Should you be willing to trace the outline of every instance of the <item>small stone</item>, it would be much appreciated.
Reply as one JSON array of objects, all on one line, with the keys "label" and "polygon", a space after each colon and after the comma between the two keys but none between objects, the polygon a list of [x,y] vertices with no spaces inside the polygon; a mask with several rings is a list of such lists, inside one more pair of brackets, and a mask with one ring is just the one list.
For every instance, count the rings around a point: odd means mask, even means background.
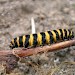
[{"label": "small stone", "polygon": [[0,65],[0,75],[6,75],[6,72],[5,68],[1,63]]},{"label": "small stone", "polygon": [[65,8],[63,9],[64,13],[69,13],[70,9],[71,8]]},{"label": "small stone", "polygon": [[45,15],[41,14],[40,14],[39,18],[42,20],[46,19],[45,18]]}]

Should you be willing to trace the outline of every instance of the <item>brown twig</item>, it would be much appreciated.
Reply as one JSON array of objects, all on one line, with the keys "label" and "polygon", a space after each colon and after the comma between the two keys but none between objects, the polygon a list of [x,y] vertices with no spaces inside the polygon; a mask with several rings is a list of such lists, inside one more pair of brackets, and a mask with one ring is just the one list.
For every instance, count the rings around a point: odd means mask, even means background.
[{"label": "brown twig", "polygon": [[39,53],[39,52],[50,51],[54,51],[62,49],[70,46],[75,45],[75,40],[70,40],[68,41],[61,42],[59,43],[53,44],[49,46],[46,46],[33,48],[20,50],[0,50],[0,57],[11,54],[16,55],[20,56],[18,57],[28,56]]},{"label": "brown twig", "polygon": [[70,41],[66,41],[54,44],[50,46],[46,46],[33,48],[21,50],[14,50],[14,54],[18,55],[19,57],[28,56],[33,55],[31,54],[36,54],[40,52],[49,51],[54,51],[62,49],[70,46],[75,45],[75,40],[68,40]]}]

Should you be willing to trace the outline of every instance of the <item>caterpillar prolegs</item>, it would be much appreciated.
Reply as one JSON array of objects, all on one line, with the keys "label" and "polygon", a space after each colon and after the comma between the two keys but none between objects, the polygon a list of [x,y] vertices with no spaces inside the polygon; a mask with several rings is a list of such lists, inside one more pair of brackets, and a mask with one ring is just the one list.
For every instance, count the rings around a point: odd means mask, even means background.
[{"label": "caterpillar prolegs", "polygon": [[24,47],[26,48],[31,47],[41,46],[50,44],[55,43],[61,40],[64,41],[64,40],[68,40],[74,38],[74,34],[72,30],[66,29],[59,29],[50,31],[42,32],[35,34],[25,35],[17,37],[11,40],[10,44],[10,48]]}]

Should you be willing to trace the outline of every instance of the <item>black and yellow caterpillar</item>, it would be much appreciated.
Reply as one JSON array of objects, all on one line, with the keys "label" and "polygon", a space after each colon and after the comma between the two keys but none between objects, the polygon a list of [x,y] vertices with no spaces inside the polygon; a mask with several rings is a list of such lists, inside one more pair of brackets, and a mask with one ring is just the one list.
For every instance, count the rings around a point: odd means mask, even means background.
[{"label": "black and yellow caterpillar", "polygon": [[13,39],[12,40],[10,44],[10,46],[11,48],[24,47],[26,48],[31,47],[41,46],[54,43],[58,41],[63,40],[63,41],[67,39],[68,40],[74,38],[74,34],[72,30],[66,29],[59,29],[50,31],[42,32],[35,34],[25,35],[17,37]]}]

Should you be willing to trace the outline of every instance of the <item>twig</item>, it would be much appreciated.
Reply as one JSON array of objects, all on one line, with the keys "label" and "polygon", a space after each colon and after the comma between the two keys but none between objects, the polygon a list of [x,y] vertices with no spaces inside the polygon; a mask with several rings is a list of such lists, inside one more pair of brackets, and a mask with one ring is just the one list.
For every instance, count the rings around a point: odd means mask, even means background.
[{"label": "twig", "polygon": [[68,40],[70,41],[66,41],[54,44],[50,46],[46,46],[33,48],[20,50],[13,50],[14,54],[18,55],[19,57],[28,56],[33,55],[31,54],[36,54],[40,52],[49,51],[54,51],[62,49],[70,46],[75,45],[75,40]]},{"label": "twig", "polygon": [[75,45],[75,40],[70,40],[68,41],[61,42],[59,43],[53,44],[49,46],[45,46],[41,47],[32,48],[20,50],[0,50],[0,57],[3,56],[11,54],[16,55],[20,56],[18,57],[28,56],[39,53],[39,52],[50,51],[54,51],[62,49],[70,46]]}]

